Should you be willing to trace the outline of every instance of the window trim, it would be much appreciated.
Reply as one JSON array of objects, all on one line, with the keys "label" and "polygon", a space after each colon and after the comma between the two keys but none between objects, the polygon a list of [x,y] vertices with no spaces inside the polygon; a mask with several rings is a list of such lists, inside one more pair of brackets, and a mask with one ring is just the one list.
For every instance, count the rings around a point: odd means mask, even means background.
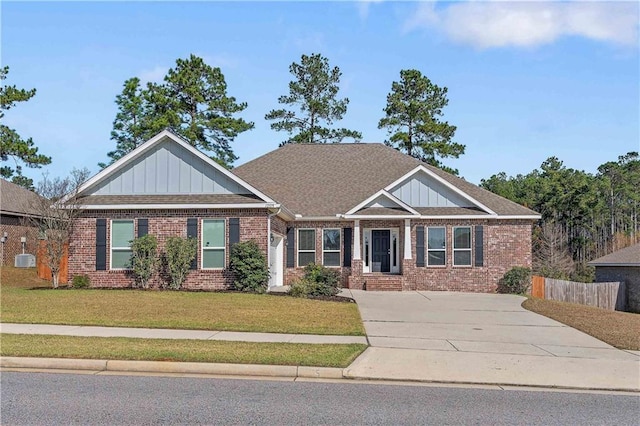
[{"label": "window trim", "polygon": [[[452,251],[453,249],[452,263],[454,267],[466,267],[470,268],[473,267],[473,226],[455,226],[452,230]],[[469,230],[469,248],[455,248],[455,233],[456,229],[461,229],[465,228]],[[456,252],[465,252],[463,251],[469,252],[469,257],[470,261],[469,264],[465,264],[461,265],[455,263],[455,256]]]},{"label": "window trim", "polygon": [[[227,220],[224,218],[202,218],[199,223],[200,231],[200,248],[201,270],[222,270],[226,268],[227,262],[226,256],[227,252],[226,245],[227,238],[226,234],[227,230]],[[223,231],[223,246],[219,246],[213,247],[214,246],[206,247],[204,245],[204,225],[205,221],[209,221],[222,222],[224,226]],[[223,266],[219,267],[204,267],[204,254],[205,250],[222,250],[223,254]]]},{"label": "window trim", "polygon": [[114,222],[118,222],[122,223],[126,222],[130,222],[133,224],[132,241],[136,236],[136,219],[110,219],[109,234],[109,270],[120,271],[127,271],[132,269],[130,268],[113,268],[113,252],[118,251],[122,252],[125,251],[129,251],[133,256],[133,251],[130,245],[126,247],[113,247],[113,236]]},{"label": "window trim", "polygon": [[[338,268],[342,267],[342,232],[341,228],[322,228],[322,262],[323,266],[330,268]],[[324,243],[324,231],[338,231],[339,239],[338,250],[325,250]],[[338,253],[338,265],[325,265],[325,261],[324,256],[325,253]]]},{"label": "window trim", "polygon": [[[313,263],[316,264],[316,243],[317,233],[315,228],[297,228],[296,251],[296,267],[303,267],[307,265],[300,265],[300,261],[299,257],[300,253],[314,253],[314,259]],[[314,236],[313,240],[314,244],[313,246],[313,250],[300,250],[300,231],[314,231]]]},{"label": "window trim", "polygon": [[[427,267],[436,268],[446,268],[447,264],[447,230],[446,226],[426,226],[427,231],[426,236],[425,248],[426,254],[426,262],[425,263]],[[441,249],[429,249],[429,233],[431,229],[444,229],[444,247]],[[433,265],[429,263],[429,252],[444,252],[444,264],[440,265]]]}]

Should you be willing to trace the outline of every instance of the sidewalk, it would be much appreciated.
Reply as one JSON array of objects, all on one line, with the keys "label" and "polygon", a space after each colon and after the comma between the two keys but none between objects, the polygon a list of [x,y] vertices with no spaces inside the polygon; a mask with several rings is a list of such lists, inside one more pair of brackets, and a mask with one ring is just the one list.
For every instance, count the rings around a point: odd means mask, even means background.
[{"label": "sidewalk", "polygon": [[331,344],[349,344],[354,343],[367,344],[367,338],[363,336],[313,335],[297,334],[264,333],[194,330],[162,329],[87,326],[52,325],[38,324],[24,324],[2,323],[0,327],[0,333],[15,334],[33,334],[56,335],[90,337],[126,337],[133,338],[166,339],[209,340],[280,343]]}]

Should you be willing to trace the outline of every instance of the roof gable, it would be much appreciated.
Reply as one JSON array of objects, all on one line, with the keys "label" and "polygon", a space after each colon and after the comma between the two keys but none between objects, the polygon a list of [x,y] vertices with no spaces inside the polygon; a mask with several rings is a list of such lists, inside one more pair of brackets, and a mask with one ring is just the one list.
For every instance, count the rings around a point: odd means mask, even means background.
[{"label": "roof gable", "polygon": [[273,202],[271,199],[221,166],[170,131],[165,130],[97,174],[80,188],[80,195],[94,197],[123,196],[152,196],[209,195],[229,196],[238,195],[254,197],[257,202]]},{"label": "roof gable", "polygon": [[393,195],[412,207],[478,207],[469,200],[470,199],[444,183],[440,180],[429,174],[424,168],[420,167],[413,174],[402,181],[390,187],[389,190]]}]

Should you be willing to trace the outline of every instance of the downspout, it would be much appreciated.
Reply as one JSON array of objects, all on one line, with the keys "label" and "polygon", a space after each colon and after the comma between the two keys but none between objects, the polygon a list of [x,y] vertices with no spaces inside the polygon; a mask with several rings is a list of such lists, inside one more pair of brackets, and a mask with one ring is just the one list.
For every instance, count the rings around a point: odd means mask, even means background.
[{"label": "downspout", "polygon": [[[278,210],[273,213],[269,213],[268,215],[267,228],[267,266],[270,267],[271,263],[271,252],[270,248],[271,242],[271,220],[272,218],[280,213],[282,208],[280,207],[279,206]],[[270,277],[271,280],[271,271],[269,271]],[[268,289],[272,286],[268,285]]]}]

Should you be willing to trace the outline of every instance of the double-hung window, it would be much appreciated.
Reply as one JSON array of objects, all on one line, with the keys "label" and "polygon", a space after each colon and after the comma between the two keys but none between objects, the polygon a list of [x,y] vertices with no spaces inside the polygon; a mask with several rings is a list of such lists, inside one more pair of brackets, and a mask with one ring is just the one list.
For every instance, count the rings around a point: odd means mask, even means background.
[{"label": "double-hung window", "polygon": [[428,242],[427,247],[427,266],[446,266],[446,227],[427,227],[427,238]]},{"label": "double-hung window", "polygon": [[340,266],[340,229],[323,229],[323,266]]},{"label": "double-hung window", "polygon": [[315,263],[315,229],[298,229],[298,267],[306,266],[306,265],[311,263]]},{"label": "double-hung window", "polygon": [[111,220],[111,237],[110,241],[111,245],[110,251],[111,257],[110,255],[111,264],[110,269],[129,269],[132,255],[131,243],[134,238],[134,220]]},{"label": "double-hung window", "polygon": [[471,227],[453,227],[453,266],[471,266],[471,261],[472,257],[471,252]]},{"label": "double-hung window", "polygon": [[204,219],[202,222],[202,269],[220,269],[225,267],[225,219]]}]

